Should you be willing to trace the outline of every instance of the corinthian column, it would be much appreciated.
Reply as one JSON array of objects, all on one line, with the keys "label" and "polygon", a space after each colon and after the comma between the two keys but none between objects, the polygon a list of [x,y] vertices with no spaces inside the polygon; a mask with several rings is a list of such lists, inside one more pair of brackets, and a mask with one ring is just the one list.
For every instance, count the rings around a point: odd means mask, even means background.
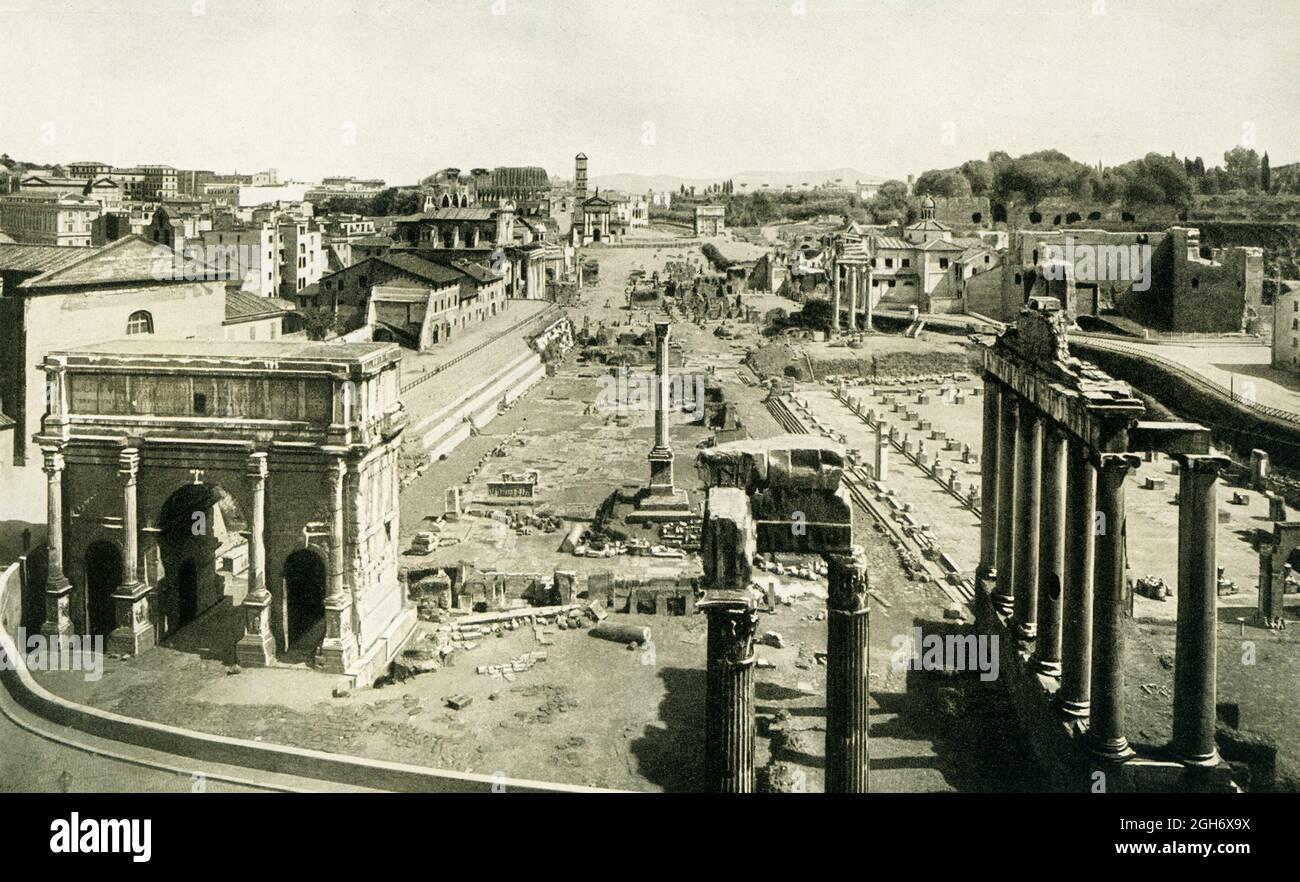
[{"label": "corinthian column", "polygon": [[827,561],[829,572],[827,651],[826,767],[825,788],[827,793],[867,793],[869,784],[868,750],[869,684],[868,633],[869,629],[868,578],[862,563],[849,557],[829,555]]},{"label": "corinthian column", "polygon": [[248,589],[242,605],[245,627],[244,634],[236,646],[236,655],[240,664],[246,666],[263,666],[271,664],[275,658],[274,637],[270,624],[270,607],[272,599],[265,582],[265,486],[268,473],[267,454],[263,452],[252,453],[247,463],[246,472],[250,490]]},{"label": "corinthian column", "polygon": [[332,673],[347,673],[356,659],[356,644],[352,634],[351,613],[352,601],[345,588],[345,556],[346,540],[344,499],[347,470],[347,463],[342,455],[331,458],[329,469],[330,489],[330,534],[327,594],[325,601],[325,635],[317,656],[317,667]]},{"label": "corinthian column", "polygon": [[1065,566],[1064,554],[1067,486],[1066,471],[1068,462],[1066,437],[1055,428],[1044,430],[1042,445],[1042,481],[1039,536],[1037,610],[1038,635],[1035,642],[1034,663],[1039,671],[1050,676],[1061,676],[1062,618]]},{"label": "corinthian column", "polygon": [[107,649],[110,653],[135,655],[155,644],[156,636],[149,596],[150,587],[138,579],[139,545],[137,489],[140,455],[137,448],[126,448],[119,454],[119,476],[122,481],[122,538],[123,554],[121,582],[113,596],[115,628],[108,636]]},{"label": "corinthian column", "polygon": [[71,585],[64,572],[62,476],[65,464],[61,450],[54,447],[42,448],[44,460],[43,468],[47,476],[47,521],[48,571],[45,601],[45,620],[42,627],[42,634],[60,641],[73,635],[73,626],[70,615]]},{"label": "corinthian column", "polygon": [[705,734],[705,783],[712,793],[753,793],[755,785],[754,636],[758,623],[757,603],[752,591],[741,589],[726,593],[731,596],[710,599],[708,591],[701,603],[707,619]]}]

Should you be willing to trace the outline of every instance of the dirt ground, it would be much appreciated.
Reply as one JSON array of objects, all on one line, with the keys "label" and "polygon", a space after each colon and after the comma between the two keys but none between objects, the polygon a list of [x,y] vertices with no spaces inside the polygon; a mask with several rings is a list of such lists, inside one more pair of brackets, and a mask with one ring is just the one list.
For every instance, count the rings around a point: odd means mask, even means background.
[{"label": "dirt ground", "polygon": [[[452,656],[452,665],[401,683],[331,698],[335,681],[302,665],[227,673],[240,621],[231,608],[218,609],[141,658],[107,660],[104,679],[91,684],[69,675],[48,674],[44,682],[64,695],[118,712],[221,734],[454,769],[633,790],[697,791],[703,751],[704,618],[610,614],[617,620],[649,625],[654,652],[636,651],[571,630],[551,633],[547,660],[509,680],[475,673],[476,666],[504,662],[536,648],[531,629],[502,632]],[[874,591],[871,628],[871,787],[877,791],[1033,791],[1041,785],[999,689],[970,675],[943,675],[893,668],[897,646],[920,626],[928,632],[962,626],[943,619],[949,600],[938,587],[906,579],[895,553],[859,512],[856,541],[865,547]],[[563,367],[403,491],[401,536],[405,544],[427,516],[441,514],[445,487],[463,486],[476,498],[483,480],[500,470],[538,469],[541,474],[537,504],[559,512],[588,512],[614,489],[639,487],[647,478],[652,413],[634,413],[627,427],[589,410],[597,380],[571,356]],[[816,655],[825,649],[824,581],[804,583],[808,593],[764,616],[759,628],[781,634],[782,648],[762,646],[756,698],[760,715],[758,764],[781,760],[802,774],[809,792],[822,789],[825,669]],[[752,328],[729,340],[684,322],[672,326],[689,370],[714,371],[751,434],[762,438],[780,432],[740,361],[758,338]],[[465,517],[455,528],[467,532],[447,556],[516,571],[548,573],[558,567],[578,570],[580,588],[591,571],[630,566],[632,561],[583,559],[557,552],[563,534],[497,537]],[[699,253],[693,249],[599,249],[601,282],[585,291],[585,306],[573,311],[575,322],[646,328],[653,312],[620,308],[627,271],[636,266],[651,270],[672,256]],[[674,420],[672,432],[679,485],[698,490],[691,462],[704,430]],[[473,482],[464,480],[485,453],[509,438],[524,440],[504,457],[492,457]],[[459,692],[472,698],[470,705],[454,711],[443,700]],[[653,564],[697,573],[698,560]],[[427,566],[435,556],[407,559]]]}]

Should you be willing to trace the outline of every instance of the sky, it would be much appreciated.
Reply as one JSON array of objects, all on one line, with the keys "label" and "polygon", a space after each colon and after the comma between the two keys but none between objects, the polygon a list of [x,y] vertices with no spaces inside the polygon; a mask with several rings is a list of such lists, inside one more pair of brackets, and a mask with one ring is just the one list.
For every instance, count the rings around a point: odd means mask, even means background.
[{"label": "sky", "polygon": [[1269,151],[1273,166],[1300,161],[1300,0],[603,0],[0,0],[0,153],[43,163],[95,160],[121,166],[153,162],[226,173],[278,168],[283,178],[308,181],[343,173],[407,184],[446,166],[538,165],[568,178],[577,151],[589,155],[591,175],[629,173],[713,177],[753,170],[803,171],[850,167],[871,176],[900,177],[1005,150],[1014,155],[1051,146],[1083,162],[1119,163],[1152,152],[1200,155],[1212,166],[1237,143]]}]

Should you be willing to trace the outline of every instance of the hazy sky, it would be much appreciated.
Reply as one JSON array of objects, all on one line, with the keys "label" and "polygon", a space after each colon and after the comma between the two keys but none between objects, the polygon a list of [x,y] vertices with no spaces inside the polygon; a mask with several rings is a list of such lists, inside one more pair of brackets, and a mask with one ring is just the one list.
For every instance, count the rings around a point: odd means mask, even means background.
[{"label": "hazy sky", "polygon": [[263,0],[0,0],[0,150],[19,158],[57,162],[89,158],[119,165],[153,162],[227,172],[275,167],[298,180],[353,173],[405,184],[444,166],[540,165],[568,177],[576,151],[589,154],[592,175],[625,172],[713,177],[752,169],[801,171],[851,166],[869,175],[900,176],[1005,149],[1014,154],[1053,146],[1082,161],[1120,162],[1153,151],[1203,156],[1214,165],[1225,150],[1249,138],[1278,165],[1300,160],[1300,2],[1237,0],[905,0]]}]

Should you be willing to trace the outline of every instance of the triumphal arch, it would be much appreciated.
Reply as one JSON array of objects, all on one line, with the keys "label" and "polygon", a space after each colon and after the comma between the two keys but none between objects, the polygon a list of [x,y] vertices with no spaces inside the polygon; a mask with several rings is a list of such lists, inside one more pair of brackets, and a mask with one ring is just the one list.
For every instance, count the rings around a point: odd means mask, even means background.
[{"label": "triumphal arch", "polygon": [[50,635],[101,634],[109,652],[138,654],[199,620],[237,616],[243,624],[228,631],[241,666],[302,662],[364,682],[382,672],[414,626],[416,616],[397,579],[398,451],[406,417],[399,399],[399,349],[393,344],[360,343],[169,341],[146,339],[111,342],[45,356],[48,408],[38,440],[48,481],[49,566],[44,629]]}]

